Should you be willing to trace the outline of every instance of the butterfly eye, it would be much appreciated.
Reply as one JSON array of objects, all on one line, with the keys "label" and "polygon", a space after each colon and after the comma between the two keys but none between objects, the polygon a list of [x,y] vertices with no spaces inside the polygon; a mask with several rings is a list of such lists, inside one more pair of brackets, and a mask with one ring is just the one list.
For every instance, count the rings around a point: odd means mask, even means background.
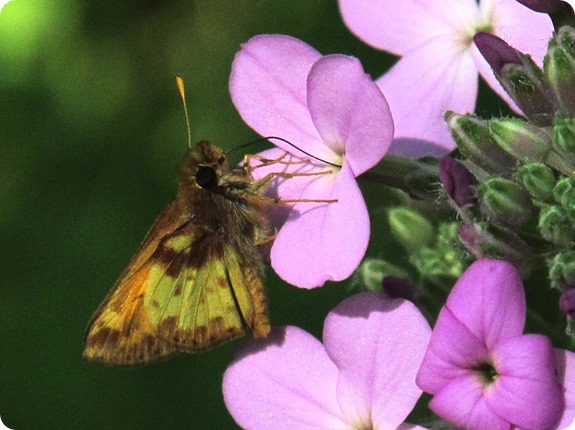
[{"label": "butterfly eye", "polygon": [[218,184],[218,179],[216,171],[212,167],[199,166],[195,176],[196,182],[200,187],[207,189],[211,189],[215,188]]}]

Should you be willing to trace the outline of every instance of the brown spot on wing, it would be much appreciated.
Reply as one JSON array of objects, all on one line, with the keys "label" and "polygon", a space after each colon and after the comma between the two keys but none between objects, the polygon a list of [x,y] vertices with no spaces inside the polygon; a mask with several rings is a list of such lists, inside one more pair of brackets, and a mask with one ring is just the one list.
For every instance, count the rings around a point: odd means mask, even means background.
[{"label": "brown spot on wing", "polygon": [[94,315],[88,328],[85,343],[84,358],[88,361],[111,365],[128,366],[139,365],[167,357],[177,351],[173,346],[158,338],[156,329],[150,322],[148,314],[144,308],[142,298],[152,263],[148,262],[136,272],[121,280],[115,289],[111,291]]}]

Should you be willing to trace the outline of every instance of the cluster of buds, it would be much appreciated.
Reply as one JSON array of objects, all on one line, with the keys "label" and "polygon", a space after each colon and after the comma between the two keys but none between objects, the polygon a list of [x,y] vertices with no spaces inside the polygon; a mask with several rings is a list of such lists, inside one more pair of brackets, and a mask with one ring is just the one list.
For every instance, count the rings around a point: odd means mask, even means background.
[{"label": "cluster of buds", "polygon": [[440,178],[463,222],[459,230],[460,239],[475,257],[495,257],[511,261],[526,277],[534,268],[547,265],[551,285],[561,291],[560,308],[567,315],[571,334],[575,338],[575,31],[573,10],[561,1],[524,0],[533,9],[550,14],[557,30],[549,43],[542,69],[528,56],[514,49],[502,40],[488,33],[479,33],[474,37],[477,47],[491,66],[500,83],[523,113],[524,118],[497,118],[485,120],[473,115],[460,115],[448,111],[446,118],[461,155],[462,160],[444,159],[439,166]]}]

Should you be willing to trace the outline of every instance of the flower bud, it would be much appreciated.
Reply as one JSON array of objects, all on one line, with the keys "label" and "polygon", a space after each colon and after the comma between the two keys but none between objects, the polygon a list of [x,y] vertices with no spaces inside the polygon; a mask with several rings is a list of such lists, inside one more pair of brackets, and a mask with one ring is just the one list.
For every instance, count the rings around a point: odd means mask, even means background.
[{"label": "flower bud", "polygon": [[439,165],[439,177],[445,189],[449,196],[458,207],[462,208],[475,205],[477,202],[477,198],[475,195],[474,189],[478,182],[471,172],[456,160],[448,156],[441,158]]},{"label": "flower bud", "polygon": [[558,182],[553,191],[553,195],[555,199],[565,210],[574,225],[575,225],[575,179],[571,178],[561,178]]},{"label": "flower bud", "polygon": [[447,112],[445,116],[450,131],[461,153],[470,161],[484,170],[489,173],[507,176],[516,163],[514,159],[507,153],[500,148],[490,135],[489,124],[488,122],[472,115],[459,115],[452,112]]},{"label": "flower bud", "polygon": [[551,137],[545,130],[535,126],[519,118],[502,118],[491,120],[489,124],[491,135],[502,149],[522,161],[541,161],[545,159],[551,148],[552,141]]},{"label": "flower bud", "polygon": [[575,285],[575,252],[569,251],[556,255],[550,264],[549,275],[552,287],[557,288],[563,291],[573,288]]},{"label": "flower bud", "polygon": [[557,182],[553,170],[544,164],[537,162],[532,162],[519,167],[516,172],[517,179],[525,188],[533,198],[545,202],[551,202],[553,199],[553,190]]},{"label": "flower bud", "polygon": [[519,226],[523,224],[531,218],[534,210],[530,197],[526,190],[521,186],[515,182],[502,178],[494,177],[480,184],[477,188],[476,192],[488,217],[494,221],[502,222],[511,226]]},{"label": "flower bud", "polygon": [[403,278],[408,276],[404,270],[382,259],[370,258],[366,258],[355,272],[353,276],[353,285],[361,287],[373,292],[378,293],[382,292],[382,282],[385,277],[392,276]]},{"label": "flower bud", "polygon": [[465,224],[460,226],[459,231],[459,238],[469,252],[473,254],[477,259],[485,257],[498,258],[508,261],[514,265],[520,272],[522,277],[527,277],[530,273],[534,266],[533,261],[532,249],[520,238],[514,233],[508,230],[503,230],[490,226],[485,223],[477,223],[475,224]]},{"label": "flower bud", "polygon": [[402,207],[398,207],[389,210],[388,216],[390,225],[390,229],[393,235],[408,251],[412,251],[430,244],[434,238],[434,229],[431,223],[423,216],[414,210]]},{"label": "flower bud", "polygon": [[479,32],[474,37],[474,42],[481,53],[492,68],[502,86],[523,112],[528,119],[536,125],[543,126],[550,126],[555,113],[555,102],[551,91],[548,87],[542,71],[529,56],[514,49],[501,39],[489,33]]},{"label": "flower bud", "polygon": [[575,229],[573,224],[564,208],[557,206],[549,206],[541,210],[539,217],[539,221],[538,225],[541,236],[548,241],[560,246],[567,246],[575,238]]},{"label": "flower bud", "polygon": [[559,108],[558,114],[567,117],[572,117],[575,113],[575,31],[570,27],[562,27],[554,38],[549,42],[548,50],[544,60],[543,70],[555,99]]},{"label": "flower bud", "polygon": [[556,117],[553,129],[552,141],[554,150],[560,154],[564,158],[572,163],[575,162],[575,118],[568,118]]},{"label": "flower bud", "polygon": [[384,277],[383,282],[382,281],[383,291],[391,298],[402,298],[413,302],[415,295],[416,288],[408,279],[401,277],[391,275]]},{"label": "flower bud", "polygon": [[562,2],[561,0],[517,0],[517,1],[530,9],[537,12],[549,14],[552,13],[557,13],[563,9]]},{"label": "flower bud", "polygon": [[559,305],[562,312],[566,315],[572,318],[575,318],[575,288],[571,288],[571,289],[564,291],[561,296],[559,301]]}]

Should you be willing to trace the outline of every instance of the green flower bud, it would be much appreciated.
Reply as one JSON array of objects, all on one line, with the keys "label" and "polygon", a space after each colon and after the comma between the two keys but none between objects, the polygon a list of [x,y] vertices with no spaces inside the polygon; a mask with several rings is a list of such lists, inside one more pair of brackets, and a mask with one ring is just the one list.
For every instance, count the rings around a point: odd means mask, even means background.
[{"label": "green flower bud", "polygon": [[502,149],[522,161],[541,161],[545,159],[551,148],[552,140],[548,132],[544,129],[535,126],[519,118],[502,118],[491,120],[489,124],[491,135]]},{"label": "green flower bud", "polygon": [[575,160],[575,118],[568,118],[556,117],[554,126],[552,138],[554,148],[557,152],[571,161]]},{"label": "green flower bud", "polygon": [[424,247],[420,248],[411,254],[409,260],[417,269],[420,273],[422,277],[430,281],[439,286],[452,286],[453,280],[459,277],[470,263],[469,259],[469,255],[465,250],[459,238],[459,224],[455,223],[441,223],[438,228],[438,233],[434,242],[433,247]]},{"label": "green flower bud", "polygon": [[542,237],[550,242],[560,246],[567,246],[571,243],[575,236],[575,227],[572,222],[565,209],[558,206],[548,206],[542,210],[539,216],[539,230]]},{"label": "green flower bud", "polygon": [[572,218],[572,223],[575,224],[575,179],[571,178],[563,178],[559,180],[553,191],[553,195],[555,199],[565,210],[570,218]]},{"label": "green flower bud", "polygon": [[549,87],[542,71],[532,59],[529,55],[519,53],[522,64],[520,65],[511,63],[504,65],[498,78],[504,88],[521,109],[527,118],[534,124],[538,126],[550,126],[556,110],[553,92]]},{"label": "green flower bud", "polygon": [[534,261],[535,257],[530,247],[520,238],[514,233],[508,230],[500,229],[486,223],[479,223],[475,224],[465,224],[459,227],[459,236],[461,241],[469,251],[477,258],[489,257],[502,259],[511,262],[520,272],[523,278],[527,278],[535,266]]},{"label": "green flower bud", "polygon": [[570,116],[575,115],[575,30],[570,27],[561,27],[554,38],[549,43],[548,50],[544,60],[543,70],[555,98],[559,107],[559,115]]},{"label": "green flower bud", "polygon": [[478,186],[476,192],[488,217],[494,221],[498,221],[513,226],[519,226],[525,223],[532,217],[534,210],[529,194],[524,188],[515,182],[502,178],[495,177],[488,180]]},{"label": "green flower bud", "polygon": [[391,209],[388,215],[391,231],[393,235],[408,251],[412,251],[430,244],[433,240],[435,235],[433,226],[427,219],[417,212],[411,209],[400,207]]},{"label": "green flower bud", "polygon": [[352,282],[355,286],[360,285],[370,291],[378,293],[382,292],[382,282],[385,277],[390,276],[396,276],[402,278],[407,278],[408,274],[402,269],[384,260],[372,258],[366,258],[361,264],[354,274]]},{"label": "green flower bud", "polygon": [[490,135],[489,124],[488,122],[472,115],[459,115],[452,112],[447,112],[445,117],[452,135],[461,153],[470,161],[484,170],[489,173],[507,176],[514,167],[516,163],[514,159],[507,153],[500,148]]},{"label": "green flower bud", "polygon": [[563,158],[556,152],[552,149],[552,131],[548,128],[543,128],[535,126],[519,118],[502,118],[489,121],[491,134],[500,147],[518,159],[524,162],[539,161],[544,163],[564,174],[568,176],[575,176],[575,167]]},{"label": "green flower bud", "polygon": [[553,170],[544,164],[538,162],[534,162],[523,165],[517,169],[516,174],[518,181],[522,184],[532,197],[544,202],[551,202],[553,198],[553,190],[557,182]]},{"label": "green flower bud", "polygon": [[549,275],[552,287],[557,288],[563,291],[572,288],[575,284],[575,252],[569,251],[556,255],[550,264]]}]

